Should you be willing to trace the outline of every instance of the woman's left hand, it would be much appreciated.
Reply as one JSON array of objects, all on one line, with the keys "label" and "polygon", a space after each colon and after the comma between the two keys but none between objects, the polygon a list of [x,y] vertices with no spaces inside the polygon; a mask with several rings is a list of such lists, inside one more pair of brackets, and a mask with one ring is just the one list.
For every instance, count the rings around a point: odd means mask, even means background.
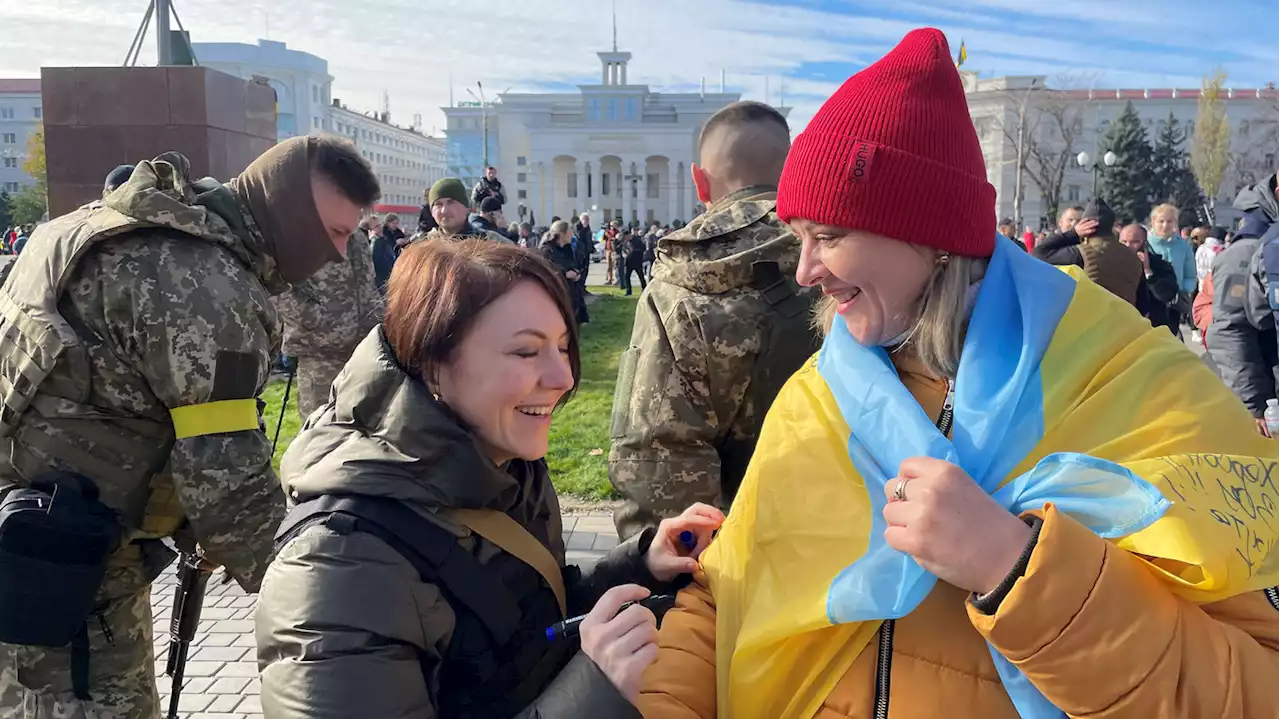
[{"label": "woman's left hand", "polygon": [[[644,561],[651,575],[660,582],[670,582],[680,574],[691,573],[697,569],[697,558],[710,543],[714,532],[725,520],[724,514],[716,507],[696,502],[679,516],[661,521]],[[691,550],[684,547],[678,539],[683,531],[692,531],[697,543]]]},{"label": "woman's left hand", "polygon": [[[888,545],[911,556],[926,570],[954,586],[980,594],[994,590],[1016,564],[1031,536],[1031,527],[999,505],[958,466],[941,460],[919,457],[903,461],[898,476],[886,482],[885,490],[888,502],[883,512],[887,525],[884,536]],[[905,500],[899,501],[894,495],[902,482],[906,483],[904,488]]]}]

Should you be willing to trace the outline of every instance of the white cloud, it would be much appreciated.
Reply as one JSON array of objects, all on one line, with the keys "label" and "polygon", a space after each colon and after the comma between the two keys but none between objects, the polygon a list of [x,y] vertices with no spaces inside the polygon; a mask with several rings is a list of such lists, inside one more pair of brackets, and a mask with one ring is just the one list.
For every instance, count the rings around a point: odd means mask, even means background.
[{"label": "white cloud", "polygon": [[[747,0],[619,0],[618,46],[633,53],[628,78],[659,90],[696,86],[702,76],[717,90],[721,68],[727,72],[730,89],[763,100],[765,76],[770,76],[771,99],[777,102],[780,76],[803,73],[808,63],[871,63],[913,27],[929,23],[946,30],[955,50],[963,37],[970,53],[966,68],[997,74],[1058,74],[1075,70],[1098,72],[1100,86],[1193,86],[1212,64],[1202,50],[1213,45],[1245,57],[1226,65],[1234,84],[1260,84],[1274,77],[1279,53],[1269,30],[1254,44],[1238,36],[1254,23],[1275,27],[1275,8],[1175,0],[952,0],[944,7],[931,7],[925,0],[849,3],[850,12],[838,14],[802,6],[781,8]],[[265,35],[326,59],[335,81],[333,94],[355,109],[376,109],[384,89],[390,92],[393,117],[403,123],[420,112],[427,127],[444,125],[438,108],[448,103],[451,75],[457,99],[467,99],[462,87],[482,81],[488,91],[535,90],[549,83],[599,82],[596,52],[609,49],[612,35],[608,3],[597,0],[443,0],[175,0],[178,10],[196,42],[252,42]],[[141,17],[139,0],[0,0],[0,76],[36,76],[41,65],[119,65]],[[787,79],[793,126],[801,127],[844,78]],[[141,62],[154,62],[154,40],[148,39]]]}]

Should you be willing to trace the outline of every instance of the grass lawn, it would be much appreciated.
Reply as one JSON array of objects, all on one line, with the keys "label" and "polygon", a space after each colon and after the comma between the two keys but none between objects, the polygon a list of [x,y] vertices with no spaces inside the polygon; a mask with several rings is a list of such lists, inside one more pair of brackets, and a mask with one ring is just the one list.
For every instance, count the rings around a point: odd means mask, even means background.
[{"label": "grass lawn", "polygon": [[[626,297],[617,288],[591,286],[590,290],[598,298],[590,307],[591,322],[583,327],[581,355],[582,378],[577,395],[557,412],[552,423],[548,458],[552,480],[559,493],[573,495],[584,500],[601,500],[613,497],[607,474],[610,417],[619,358],[629,342],[638,296]],[[268,386],[263,396],[268,437],[274,437],[285,387],[285,381],[275,381]],[[296,407],[296,396],[291,396],[289,409],[284,418],[275,458],[276,469],[289,443],[299,430],[301,423]]]}]

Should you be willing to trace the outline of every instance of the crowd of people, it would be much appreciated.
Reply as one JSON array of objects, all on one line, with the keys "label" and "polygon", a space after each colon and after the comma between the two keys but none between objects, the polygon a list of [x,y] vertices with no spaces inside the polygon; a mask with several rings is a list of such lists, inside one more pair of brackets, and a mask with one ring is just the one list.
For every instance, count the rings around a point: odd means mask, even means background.
[{"label": "crowd of people", "polygon": [[[129,166],[97,201],[38,227],[0,286],[0,433],[9,448],[0,486],[0,717],[160,717],[152,660],[150,584],[181,550],[259,595],[255,619],[262,706],[266,717],[615,717],[772,719],[926,717],[1277,717],[1276,468],[1276,176],[1240,192],[1238,229],[1177,228],[1177,208],[1159,204],[1147,218],[1121,218],[1101,199],[1063,211],[1056,234],[1019,238],[1014,222],[1000,221],[959,76],[942,33],[923,28],[840,86],[793,142],[786,118],[762,102],[730,103],[702,126],[690,175],[703,210],[687,224],[592,227],[590,214],[537,226],[504,220],[505,190],[492,167],[470,192],[457,177],[428,187],[416,227],[370,213],[380,191],[373,171],[348,140],[325,136],[286,140],[228,182],[193,177],[179,152]],[[551,422],[580,386],[588,273],[598,248],[607,282],[643,294],[619,369],[610,424],[609,479],[622,500],[614,518],[620,543],[593,568],[568,565],[548,456]],[[303,426],[275,473],[259,401],[279,345],[295,359]],[[1193,321],[1210,357],[1203,362],[1179,339]]]}]

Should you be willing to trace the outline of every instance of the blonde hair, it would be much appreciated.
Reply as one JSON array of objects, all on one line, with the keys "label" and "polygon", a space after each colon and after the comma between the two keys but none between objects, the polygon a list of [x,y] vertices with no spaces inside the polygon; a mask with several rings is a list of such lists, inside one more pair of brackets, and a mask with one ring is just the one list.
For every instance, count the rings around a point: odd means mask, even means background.
[{"label": "blonde hair", "polygon": [[1157,216],[1169,213],[1173,213],[1175,223],[1180,212],[1178,207],[1170,203],[1165,203],[1155,206],[1151,211],[1149,218],[1150,221],[1154,221]]},{"label": "blonde hair", "polygon": [[549,231],[552,236],[558,236],[561,234],[569,231],[569,223],[563,220],[559,220],[552,224]]},{"label": "blonde hair", "polygon": [[[933,376],[940,378],[954,378],[958,371],[971,308],[967,307],[969,288],[985,275],[989,259],[951,255],[945,264],[940,264],[922,293],[917,318],[903,342],[895,351],[908,352],[918,359]],[[832,297],[824,297],[814,309],[813,326],[827,336],[835,319],[837,302]]]}]

